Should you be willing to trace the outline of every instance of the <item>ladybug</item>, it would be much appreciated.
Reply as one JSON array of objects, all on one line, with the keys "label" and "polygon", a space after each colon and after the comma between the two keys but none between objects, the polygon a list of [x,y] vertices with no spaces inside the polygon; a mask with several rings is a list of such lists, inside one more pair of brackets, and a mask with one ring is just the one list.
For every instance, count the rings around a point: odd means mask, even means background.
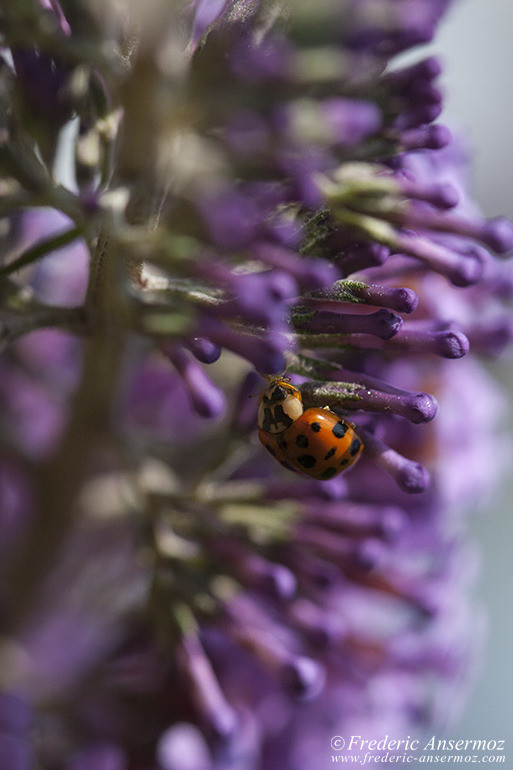
[{"label": "ladybug", "polygon": [[270,379],[269,385],[260,397],[258,412],[259,439],[268,452],[285,468],[321,480],[328,480],[350,467],[357,461],[363,449],[363,443],[356,433],[353,426],[327,408],[304,408],[300,391],[285,378],[277,377]]}]

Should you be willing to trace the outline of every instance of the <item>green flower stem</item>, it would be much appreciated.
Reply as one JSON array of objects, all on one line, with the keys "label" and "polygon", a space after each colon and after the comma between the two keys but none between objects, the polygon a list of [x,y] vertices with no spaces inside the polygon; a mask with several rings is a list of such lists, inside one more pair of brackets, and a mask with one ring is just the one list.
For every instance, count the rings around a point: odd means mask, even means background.
[{"label": "green flower stem", "polygon": [[92,466],[103,456],[119,462],[119,453],[109,437],[112,404],[117,387],[121,361],[124,354],[126,332],[122,322],[123,306],[120,290],[123,284],[119,276],[122,258],[117,249],[100,236],[92,262],[90,288],[87,299],[87,308],[90,315],[90,336],[85,345],[85,356],[81,382],[76,393],[65,433],[54,456],[37,469],[35,496],[40,504],[24,548],[18,550],[16,560],[11,566],[12,603],[10,620],[14,627],[23,626],[29,607],[39,605],[34,596],[40,590],[44,576],[50,574],[58,559],[60,550],[79,515],[78,496]]},{"label": "green flower stem", "polygon": [[18,338],[33,331],[45,328],[57,328],[79,334],[85,332],[86,322],[86,316],[84,308],[60,308],[42,307],[25,314],[17,314],[4,319],[0,313],[0,352]]},{"label": "green flower stem", "polygon": [[43,257],[64,247],[72,243],[84,234],[84,228],[80,227],[72,227],[60,233],[41,240],[27,249],[17,258],[8,264],[0,267],[0,276],[5,275],[9,275],[29,265]]}]

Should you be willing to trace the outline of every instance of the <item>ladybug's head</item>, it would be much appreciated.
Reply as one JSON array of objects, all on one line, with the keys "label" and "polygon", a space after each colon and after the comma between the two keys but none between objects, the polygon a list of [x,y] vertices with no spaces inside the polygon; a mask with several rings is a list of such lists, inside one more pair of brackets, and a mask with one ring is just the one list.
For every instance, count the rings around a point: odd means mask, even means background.
[{"label": "ladybug's head", "polygon": [[290,426],[303,412],[302,396],[299,390],[287,380],[279,376],[270,380],[270,384],[260,396],[258,414],[258,422],[259,428],[269,433],[280,433]]}]

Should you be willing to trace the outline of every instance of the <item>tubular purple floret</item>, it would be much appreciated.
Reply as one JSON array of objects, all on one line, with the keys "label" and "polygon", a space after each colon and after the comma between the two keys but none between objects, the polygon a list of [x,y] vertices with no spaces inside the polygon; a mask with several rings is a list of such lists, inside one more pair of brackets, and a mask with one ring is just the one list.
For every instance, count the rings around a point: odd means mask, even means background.
[{"label": "tubular purple floret", "polygon": [[451,329],[439,329],[427,328],[412,322],[405,322],[402,328],[393,338],[386,340],[367,334],[321,334],[297,333],[297,338],[305,347],[316,348],[336,348],[340,346],[350,346],[356,349],[369,350],[381,350],[390,352],[420,354],[431,354],[446,358],[460,358],[469,352],[469,341],[463,332]]},{"label": "tubular purple floret", "polygon": [[395,233],[395,253],[402,253],[420,259],[430,267],[433,271],[445,276],[455,285],[463,287],[473,285],[480,281],[484,272],[483,256],[477,247],[464,254],[452,250],[422,235],[410,233]]},{"label": "tubular purple floret", "polygon": [[323,666],[315,660],[297,654],[292,650],[298,646],[298,640],[293,630],[277,624],[272,619],[251,597],[238,595],[233,601],[225,605],[227,626],[229,635],[245,647],[249,647],[258,658],[268,667],[276,672],[284,688],[292,695],[302,700],[307,700],[317,696],[324,687],[325,675]]},{"label": "tubular purple floret", "polygon": [[327,334],[335,333],[342,334],[369,334],[380,338],[384,340],[388,340],[398,333],[403,323],[402,317],[387,309],[382,309],[374,313],[368,314],[355,313],[351,314],[326,311],[318,311],[306,309],[307,318],[303,319],[300,312],[298,316],[293,314],[294,324],[297,330]]},{"label": "tubular purple floret", "polygon": [[[404,287],[390,287],[379,285],[367,285],[357,282],[342,282],[334,284],[331,288],[321,292],[309,294],[304,298],[306,303],[324,310],[334,309],[339,302],[342,308],[345,302],[356,300],[368,305],[384,307],[399,313],[411,313],[418,307],[418,297],[414,290]],[[343,296],[349,297],[346,301]]]},{"label": "tubular purple floret", "polygon": [[262,389],[262,384],[261,376],[251,369],[243,379],[236,391],[232,399],[232,416],[231,427],[238,433],[244,433],[255,428],[257,421],[254,398]]},{"label": "tubular purple floret", "polygon": [[305,521],[319,524],[335,530],[340,533],[358,538],[367,537],[382,538],[388,541],[393,541],[404,527],[406,520],[406,513],[398,507],[360,504],[347,502],[339,503],[324,503],[322,507],[313,505],[308,507],[305,514]]},{"label": "tubular purple floret", "polygon": [[337,266],[342,270],[345,276],[355,273],[370,267],[380,266],[385,263],[390,254],[390,250],[386,246],[375,243],[356,242],[356,241],[339,253],[336,262]]},{"label": "tubular purple floret", "polygon": [[498,254],[504,255],[513,249],[513,223],[505,217],[498,217],[488,221],[484,224],[482,241],[494,251]]},{"label": "tubular purple floret", "polygon": [[200,364],[189,356],[183,348],[178,345],[168,344],[162,349],[184,381],[193,407],[200,416],[207,418],[214,418],[219,416],[225,411],[226,403],[223,391],[212,383]]},{"label": "tubular purple floret", "polygon": [[412,108],[411,110],[400,113],[395,119],[393,127],[394,130],[400,132],[408,131],[431,123],[439,117],[442,111],[441,103],[435,103],[433,104],[425,104]]},{"label": "tubular purple floret", "polygon": [[337,275],[334,266],[322,259],[303,259],[293,252],[277,245],[262,242],[255,245],[251,250],[254,257],[265,264],[281,270],[292,276],[300,288],[314,290],[323,288],[336,280]]},{"label": "tubular purple floret", "polygon": [[382,122],[382,114],[377,105],[370,101],[343,98],[339,97],[333,97],[323,101],[320,107],[320,115],[322,122],[330,128],[332,135],[332,144],[351,147],[359,144],[367,137],[375,133],[380,129]]},{"label": "tubular purple floret", "polygon": [[491,320],[484,320],[479,323],[466,328],[466,333],[472,350],[483,355],[492,357],[499,356],[507,345],[513,340],[513,321],[509,315]]},{"label": "tubular purple floret", "polygon": [[409,493],[419,493],[425,491],[429,485],[430,477],[426,468],[422,465],[406,458],[394,450],[368,431],[360,429],[360,434],[365,446],[365,456],[387,473],[392,476],[400,488]]},{"label": "tubular purple floret", "polygon": [[319,604],[307,599],[298,599],[287,606],[287,615],[292,626],[296,628],[310,643],[323,648],[341,642],[347,633],[347,627],[341,617],[325,609]]},{"label": "tubular purple floret", "polygon": [[420,635],[412,634],[395,637],[387,646],[387,650],[393,662],[408,670],[427,670],[435,672],[445,678],[459,676],[466,667],[465,650],[461,648],[462,636],[455,639],[447,638],[446,634],[441,633],[428,641]]},{"label": "tubular purple floret", "polygon": [[397,347],[407,352],[430,353],[446,358],[453,359],[461,358],[469,352],[469,341],[463,332],[450,328],[442,329],[425,328],[421,322],[407,322],[403,327]]},{"label": "tubular purple floret", "polygon": [[355,564],[360,571],[367,572],[379,567],[380,565],[385,563],[387,556],[389,552],[387,546],[384,541],[374,538],[365,538],[360,544],[357,550]]},{"label": "tubular purple floret", "polygon": [[[324,380],[331,380],[334,382],[350,382],[354,383],[363,390],[369,389],[392,394],[409,398],[417,394],[397,387],[377,377],[347,369],[338,365],[316,359],[315,363],[317,375]],[[293,353],[290,357],[292,362],[296,360]],[[303,385],[300,387],[308,389],[309,385]],[[314,376],[313,371],[311,376]]]},{"label": "tubular purple floret", "polygon": [[441,209],[448,209],[453,208],[459,203],[460,197],[459,192],[455,186],[449,183],[441,184],[440,183],[422,184],[414,180],[408,178],[403,174],[395,176],[404,194],[409,198],[429,203],[434,206]]},{"label": "tubular purple floret", "polygon": [[446,213],[442,214],[425,208],[410,206],[401,213],[393,214],[393,219],[400,219],[403,226],[412,227],[448,233],[473,239],[482,243],[499,254],[504,254],[513,249],[513,224],[503,216],[492,220],[470,219],[465,219],[458,214],[452,213]]},{"label": "tubular purple floret", "polygon": [[[336,534],[325,529],[306,522],[297,525],[294,530],[294,538],[297,543],[311,549],[323,558],[330,560],[346,569],[362,569],[366,571],[378,566],[385,554],[385,549],[383,543],[378,546],[378,540],[365,539],[361,542],[345,535]],[[374,545],[370,548],[366,548],[371,541]]]},{"label": "tubular purple floret", "polygon": [[354,375],[356,380],[349,390],[343,393],[337,381],[325,382],[320,385],[313,383],[307,383],[301,386],[304,403],[313,406],[328,406],[333,409],[339,407],[350,411],[357,410],[387,414],[392,414],[403,417],[416,424],[430,421],[435,417],[438,408],[436,399],[427,393],[389,392],[378,390],[365,386],[361,386],[358,380],[359,375]]},{"label": "tubular purple floret", "polygon": [[296,580],[291,570],[281,564],[269,562],[259,555],[250,551],[235,541],[224,540],[215,542],[211,546],[212,550],[220,559],[229,561],[234,567],[237,578],[251,588],[273,596],[280,601],[288,601],[293,597],[296,591]]},{"label": "tubular purple floret", "polygon": [[435,79],[440,76],[443,70],[440,59],[434,56],[430,56],[412,65],[391,71],[383,76],[383,83],[395,92],[400,92],[404,89],[409,89],[412,82],[430,81]]},{"label": "tubular purple floret", "polygon": [[434,125],[423,126],[412,129],[407,129],[399,133],[398,138],[398,142],[405,151],[412,151],[426,149],[436,150],[441,149],[449,145],[452,139],[452,136],[449,128],[442,124],[436,124]]},{"label": "tubular purple floret", "polygon": [[191,633],[183,637],[177,648],[177,657],[191,682],[191,694],[202,717],[218,736],[225,739],[231,737],[237,728],[238,719],[234,711],[227,701],[212,667],[211,663],[203,648],[199,639],[195,634]]},{"label": "tubular purple floret", "polygon": [[236,331],[217,319],[205,315],[198,328],[198,336],[208,336],[213,343],[231,351],[251,362],[257,371],[261,374],[272,374],[282,372],[285,368],[284,351],[290,348],[290,343],[284,336],[278,333],[271,333],[263,337]]},{"label": "tubular purple floret", "polygon": [[209,312],[222,317],[240,317],[249,322],[263,325],[274,330],[283,326],[286,310],[298,293],[297,284],[289,273],[277,269],[259,272],[237,273],[215,261],[208,262],[204,261],[196,264],[196,272],[204,280],[218,285],[228,293],[225,300],[209,308]]},{"label": "tubular purple floret", "polygon": [[341,583],[342,575],[340,568],[330,561],[318,557],[311,553],[303,553],[299,554],[295,550],[294,552],[285,554],[284,559],[294,572],[298,579],[298,583],[310,590],[326,591]]},{"label": "tubular purple floret", "polygon": [[435,397],[425,393],[402,395],[387,393],[368,389],[364,391],[357,391],[360,400],[352,404],[344,404],[348,409],[361,408],[368,411],[394,414],[405,418],[415,424],[429,422],[435,417],[438,407]]}]

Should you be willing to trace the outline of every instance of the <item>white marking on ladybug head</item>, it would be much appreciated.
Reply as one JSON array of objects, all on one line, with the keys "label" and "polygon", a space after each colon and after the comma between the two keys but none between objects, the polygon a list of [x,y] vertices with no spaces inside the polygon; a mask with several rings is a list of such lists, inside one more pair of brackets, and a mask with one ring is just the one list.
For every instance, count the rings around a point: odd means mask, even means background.
[{"label": "white marking on ladybug head", "polygon": [[302,402],[295,396],[291,395],[287,395],[282,404],[283,410],[287,416],[291,418],[293,422],[300,417],[304,410]]}]

